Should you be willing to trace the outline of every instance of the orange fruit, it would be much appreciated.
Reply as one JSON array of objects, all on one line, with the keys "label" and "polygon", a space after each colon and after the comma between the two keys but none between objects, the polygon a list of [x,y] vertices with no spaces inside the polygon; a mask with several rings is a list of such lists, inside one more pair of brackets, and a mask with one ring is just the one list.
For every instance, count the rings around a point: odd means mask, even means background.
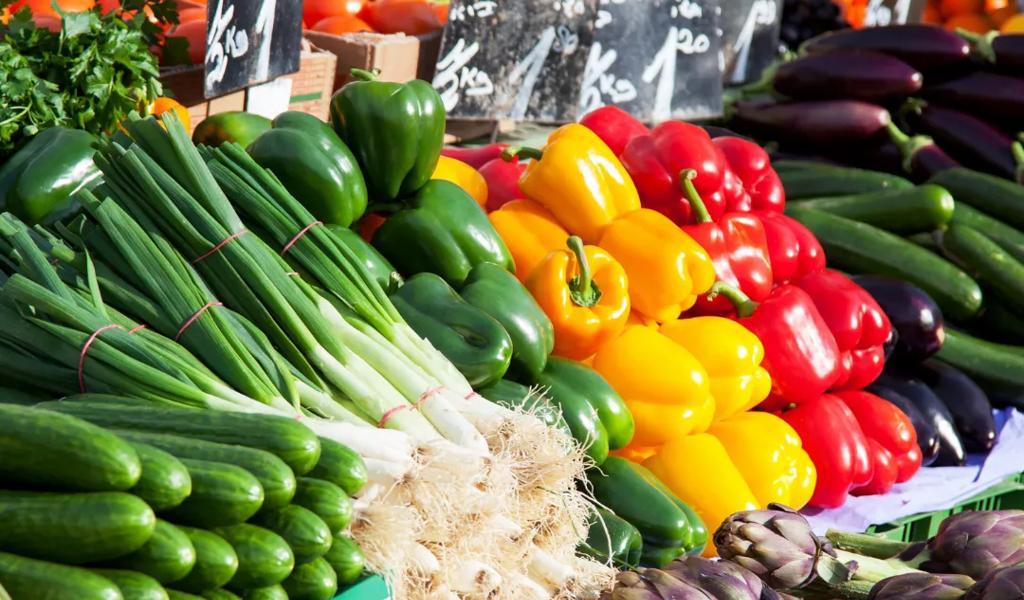
[{"label": "orange fruit", "polygon": [[150,108],[151,115],[157,116],[168,111],[174,111],[186,130],[191,131],[189,114],[185,106],[171,98],[162,96],[155,99]]},{"label": "orange fruit", "polygon": [[986,13],[990,13],[994,11],[1003,9],[1014,4],[1009,0],[984,0],[984,10]]},{"label": "orange fruit", "polygon": [[982,13],[984,6],[984,0],[941,0],[939,7],[940,12],[944,18],[948,19],[957,15]]},{"label": "orange fruit", "polygon": [[[92,9],[95,5],[95,0],[57,0],[57,4],[64,12],[80,12]],[[53,8],[50,0],[29,0],[28,4],[34,14],[48,15],[52,15],[56,16],[56,12]]]},{"label": "orange fruit", "polygon": [[987,15],[992,23],[994,28],[999,28],[1009,19],[1018,13],[1018,12],[1015,6],[1008,6],[988,12]]},{"label": "orange fruit", "polygon": [[1011,17],[1004,22],[1000,28],[1001,33],[1024,33],[1024,14],[1019,14]]},{"label": "orange fruit", "polygon": [[943,25],[950,30],[962,29],[977,33],[986,33],[993,29],[992,22],[985,16],[981,14],[960,14],[947,19]]},{"label": "orange fruit", "polygon": [[303,19],[304,23],[307,27],[315,25],[327,17],[336,16],[341,16],[347,13],[346,4],[344,0],[303,0]]},{"label": "orange fruit", "polygon": [[184,38],[188,43],[188,54],[190,63],[196,65],[200,65],[205,62],[206,40],[206,20],[202,19],[182,23],[175,27],[168,33],[168,37],[177,37]]},{"label": "orange fruit", "polygon": [[317,22],[312,28],[315,31],[337,35],[341,35],[364,31],[372,32],[373,28],[363,20],[351,14],[347,13],[346,14],[327,17]]}]

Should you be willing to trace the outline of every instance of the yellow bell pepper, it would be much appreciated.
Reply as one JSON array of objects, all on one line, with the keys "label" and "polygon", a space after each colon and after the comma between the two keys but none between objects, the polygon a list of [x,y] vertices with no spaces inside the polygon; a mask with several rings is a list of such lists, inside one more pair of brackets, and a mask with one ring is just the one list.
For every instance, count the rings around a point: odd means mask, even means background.
[{"label": "yellow bell pepper", "polygon": [[534,269],[551,251],[564,248],[569,234],[555,219],[549,211],[536,202],[526,199],[511,201],[489,215],[489,220],[504,242],[514,260],[517,278],[524,282]]},{"label": "yellow bell pepper", "polygon": [[616,156],[598,136],[586,127],[573,123],[561,127],[551,134],[542,150],[518,147],[508,147],[504,154],[534,159],[526,168],[518,183],[524,195],[546,207],[570,233],[579,236],[588,244],[595,244],[604,228],[618,217],[641,208],[637,188]]},{"label": "yellow bell pepper", "polygon": [[622,334],[602,346],[594,357],[593,366],[623,398],[634,416],[635,428],[632,446],[659,446],[677,438],[693,433],[705,431],[711,422],[715,409],[707,372],[703,366],[688,350],[660,332],[642,325],[627,325]]},{"label": "yellow bell pepper", "polygon": [[468,164],[453,158],[441,155],[431,178],[449,181],[459,186],[465,191],[482,207],[486,206],[488,195],[488,187],[485,179],[478,171]]},{"label": "yellow bell pepper", "polygon": [[672,321],[662,325],[659,331],[691,352],[707,371],[710,378],[711,393],[715,400],[715,421],[752,409],[766,398],[771,388],[771,377],[760,365],[764,356],[764,349],[756,335],[734,320],[713,316],[705,316]]},{"label": "yellow bell pepper", "polygon": [[629,278],[631,299],[634,309],[644,315],[662,323],[678,318],[681,313],[694,305],[698,296],[707,293],[716,279],[713,263],[706,251],[693,239],[665,216],[655,210],[641,209],[621,216],[612,222],[603,230],[597,243],[621,263]]},{"label": "yellow bell pepper", "polygon": [[720,441],[734,464],[750,488],[762,508],[773,502],[780,503],[795,509],[801,508],[810,500],[816,481],[816,470],[808,455],[801,447],[801,441],[795,430],[782,419],[770,413],[760,412],[745,412],[713,424],[708,432]]}]

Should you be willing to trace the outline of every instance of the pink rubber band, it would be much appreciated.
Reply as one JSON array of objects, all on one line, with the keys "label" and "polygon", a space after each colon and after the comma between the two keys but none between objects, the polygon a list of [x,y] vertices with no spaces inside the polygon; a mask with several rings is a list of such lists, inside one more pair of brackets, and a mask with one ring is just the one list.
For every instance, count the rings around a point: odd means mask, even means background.
[{"label": "pink rubber band", "polygon": [[413,406],[406,404],[400,404],[390,409],[383,414],[378,423],[378,428],[384,428],[387,422],[397,413],[403,410],[415,408]]},{"label": "pink rubber band", "polygon": [[221,241],[208,251],[202,255],[193,260],[190,264],[195,265],[217,252],[233,240],[247,233],[247,230],[243,229],[231,235]]},{"label": "pink rubber band", "polygon": [[474,391],[472,391],[465,395],[463,399],[468,401],[474,397],[481,397],[479,396],[481,395]]},{"label": "pink rubber band", "polygon": [[432,396],[438,393],[440,393],[446,388],[443,386],[438,386],[427,390],[420,395],[418,399],[412,406],[418,410],[421,405]]},{"label": "pink rubber band", "polygon": [[80,354],[78,366],[78,379],[81,393],[86,393],[86,388],[84,380],[84,363],[88,349],[95,341],[99,335],[106,331],[113,329],[124,329],[120,326],[115,324],[109,324],[98,329],[92,333],[83,345]]},{"label": "pink rubber band", "polygon": [[144,324],[140,324],[128,331],[129,334],[133,334],[143,329],[145,329],[148,327]]},{"label": "pink rubber band", "polygon": [[307,225],[298,232],[283,248],[280,253],[281,256],[285,255],[295,243],[313,227],[322,224],[322,222],[318,220],[311,223]]},{"label": "pink rubber band", "polygon": [[207,303],[192,315],[181,327],[173,340],[178,341],[185,331],[207,310],[215,306],[223,306],[223,303],[212,301]]}]

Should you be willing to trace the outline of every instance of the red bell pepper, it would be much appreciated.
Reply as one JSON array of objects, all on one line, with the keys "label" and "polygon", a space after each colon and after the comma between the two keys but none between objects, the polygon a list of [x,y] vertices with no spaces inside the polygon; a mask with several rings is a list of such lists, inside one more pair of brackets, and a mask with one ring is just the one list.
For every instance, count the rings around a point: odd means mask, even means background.
[{"label": "red bell pepper", "polygon": [[649,135],[649,129],[627,112],[617,107],[611,106],[604,106],[589,113],[581,119],[580,123],[595,133],[612,151],[617,156],[621,155],[628,142],[637,136]]},{"label": "red bell pepper", "polygon": [[777,285],[801,279],[809,274],[823,270],[826,264],[824,251],[813,233],[796,220],[782,214],[770,211],[758,211],[754,212],[761,220],[765,231],[774,280]]},{"label": "red bell pepper", "polygon": [[761,364],[772,377],[772,393],[760,406],[768,410],[781,409],[789,405],[815,400],[831,387],[839,373],[840,351],[827,325],[808,294],[796,286],[786,285],[775,288],[765,300],[759,303],[754,302],[737,289],[718,281],[711,289],[711,295],[721,295],[734,304],[738,321],[759,338],[764,346],[765,356]]},{"label": "red bell pepper", "polygon": [[826,394],[781,413],[781,418],[794,428],[800,436],[803,448],[817,468],[817,482],[809,504],[816,507],[833,508],[842,506],[850,490],[869,484],[873,475],[873,465],[867,439],[854,414],[846,404],[836,396]]},{"label": "red bell pepper", "polygon": [[841,399],[854,414],[862,430],[867,437],[874,440],[888,451],[897,470],[893,481],[898,484],[909,480],[921,466],[921,453],[918,445],[916,432],[908,416],[895,405],[873,394],[862,391],[844,391],[834,394]]},{"label": "red bell pepper", "polygon": [[884,363],[877,358],[884,357],[883,346],[891,334],[891,325],[887,316],[872,296],[865,290],[841,273],[826,269],[806,276],[794,283],[814,299],[815,305],[830,329],[843,356],[841,361],[842,373],[834,385],[834,389],[860,389],[870,384],[880,375]]},{"label": "red bell pepper", "polygon": [[465,163],[478,170],[487,163],[496,159],[500,160],[502,152],[508,145],[504,144],[494,143],[482,146],[469,148],[457,147],[444,147],[440,153],[444,156],[455,159]]},{"label": "red bell pepper", "polygon": [[[716,138],[712,141],[724,155],[731,169],[741,181],[749,202],[748,206],[730,204],[726,208],[731,211],[762,210],[782,213],[785,203],[785,194],[781,180],[771,165],[770,158],[765,150],[757,144],[738,137],[725,136]],[[744,200],[741,196],[738,200],[742,202]]]},{"label": "red bell pepper", "polygon": [[896,482],[898,474],[898,466],[892,454],[876,440],[868,438],[868,450],[873,469],[872,479],[866,484],[855,488],[850,493],[855,496],[876,495],[887,493]]},{"label": "red bell pepper", "polygon": [[498,158],[490,160],[478,169],[486,181],[488,190],[486,206],[487,213],[497,210],[507,203],[524,197],[520,190],[518,182],[526,167],[525,163],[521,162],[518,157],[514,156],[508,161]]},{"label": "red bell pepper", "polygon": [[[758,302],[765,299],[772,291],[772,274],[764,228],[757,217],[748,213],[739,212],[725,213],[716,223],[712,219],[694,185],[697,172],[691,169],[683,172],[681,178],[685,195],[689,202],[695,224],[680,227],[704,248],[712,259],[717,279],[737,288],[752,300]],[[695,311],[701,314],[724,314],[732,312],[733,306],[727,299],[719,296],[711,300],[701,295],[695,306]]]}]

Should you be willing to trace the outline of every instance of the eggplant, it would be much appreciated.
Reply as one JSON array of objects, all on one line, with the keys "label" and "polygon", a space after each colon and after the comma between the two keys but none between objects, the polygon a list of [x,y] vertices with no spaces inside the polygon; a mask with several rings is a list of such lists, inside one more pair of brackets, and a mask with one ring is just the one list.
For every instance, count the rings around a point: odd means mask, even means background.
[{"label": "eggplant", "polygon": [[877,385],[888,388],[903,396],[913,403],[924,416],[925,420],[931,423],[938,437],[939,443],[939,452],[932,466],[962,466],[966,461],[966,454],[963,443],[956,429],[951,412],[940,398],[922,381],[913,376],[909,371],[887,365],[885,371],[876,381]]},{"label": "eggplant", "polygon": [[921,95],[925,99],[939,104],[981,115],[994,120],[1001,119],[1018,119],[1024,116],[1024,80],[1000,74],[979,71],[936,85],[925,88]]},{"label": "eggplant", "polygon": [[979,118],[967,113],[929,103],[918,103],[913,105],[914,109],[906,111],[908,124],[917,132],[928,135],[954,158],[966,166],[995,175],[1014,180],[1016,167],[1012,148],[1013,140],[997,128]]},{"label": "eggplant", "polygon": [[711,125],[702,125],[701,127],[705,130],[712,139],[722,137],[736,137],[753,142],[750,138],[734,131],[723,127]]},{"label": "eggplant", "polygon": [[824,34],[806,42],[802,47],[802,51],[815,54],[840,50],[860,50],[880,52],[899,59],[920,71],[948,69],[966,62],[970,55],[970,46],[967,41],[955,34],[939,27],[915,24],[844,30]]},{"label": "eggplant", "polygon": [[878,303],[888,316],[893,328],[898,334],[892,354],[892,361],[916,364],[932,356],[941,349],[944,338],[944,321],[941,311],[936,303],[925,291],[914,285],[896,278],[874,275],[857,275],[852,277],[853,281],[865,289]]},{"label": "eggplant", "polygon": [[802,100],[829,99],[853,99],[871,102],[881,102],[890,98],[915,95],[922,87],[923,77],[921,73],[897,58],[876,52],[849,50],[838,50],[824,54],[812,54],[781,64],[777,69],[771,82],[776,93]]},{"label": "eggplant", "polygon": [[888,131],[892,144],[897,147],[901,156],[903,169],[915,183],[923,183],[939,172],[951,168],[962,166],[937,145],[931,137],[921,135],[909,136],[897,127],[894,123],[890,123]]},{"label": "eggplant", "polygon": [[816,148],[834,148],[838,145],[868,141],[882,132],[891,121],[890,113],[881,106],[855,100],[819,100],[783,103],[756,101],[743,101],[735,103],[732,121],[743,129],[765,137],[781,141],[789,141]]},{"label": "eggplant", "polygon": [[857,168],[896,174],[904,175],[902,157],[898,147],[890,140],[883,137],[874,139],[862,144],[851,144],[841,150],[838,155],[842,157],[844,163]]},{"label": "eggplant", "polygon": [[880,397],[896,406],[907,415],[915,431],[918,444],[922,454],[922,466],[930,466],[937,458],[940,451],[940,444],[938,435],[931,421],[927,419],[917,406],[907,398],[889,387],[881,385],[876,382],[864,389]]},{"label": "eggplant", "polygon": [[978,54],[995,66],[996,70],[1013,75],[1018,75],[1024,71],[1024,34],[998,34],[994,32],[985,35],[968,32],[958,32],[964,37],[973,43]]},{"label": "eggplant", "polygon": [[968,452],[986,452],[994,446],[997,438],[991,403],[986,393],[969,377],[959,369],[935,359],[929,359],[914,372],[945,404],[952,416],[957,430]]}]

